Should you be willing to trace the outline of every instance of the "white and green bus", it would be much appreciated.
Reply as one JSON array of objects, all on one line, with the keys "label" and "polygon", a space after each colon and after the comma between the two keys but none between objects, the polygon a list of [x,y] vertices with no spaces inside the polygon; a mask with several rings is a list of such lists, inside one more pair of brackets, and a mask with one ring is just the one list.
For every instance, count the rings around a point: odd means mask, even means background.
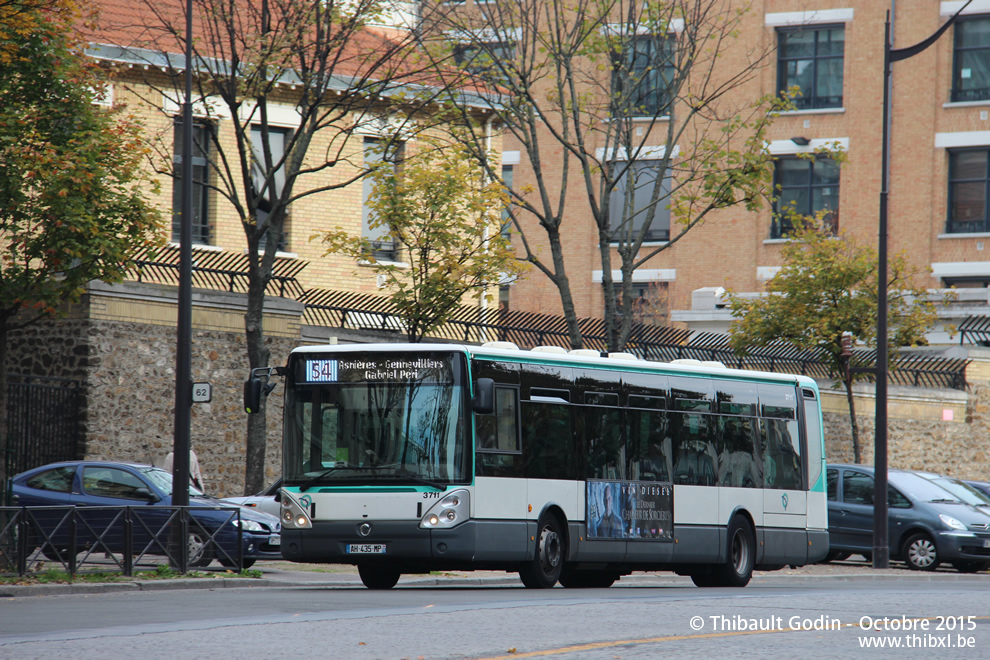
[{"label": "white and green bus", "polygon": [[[523,351],[504,341],[479,347],[448,344],[378,344],[315,346],[295,349],[280,372],[285,378],[282,510],[282,552],[285,559],[302,562],[355,564],[368,588],[391,589],[402,574],[477,569],[517,571],[526,587],[606,587],[630,571],[670,571],[691,577],[697,586],[746,586],[753,571],[817,562],[829,552],[820,393],[813,379],[801,376],[728,369],[718,363],[683,360],[667,363],[640,361],[633,356],[543,347]],[[252,377],[245,386],[246,408],[256,409],[264,378]]]}]

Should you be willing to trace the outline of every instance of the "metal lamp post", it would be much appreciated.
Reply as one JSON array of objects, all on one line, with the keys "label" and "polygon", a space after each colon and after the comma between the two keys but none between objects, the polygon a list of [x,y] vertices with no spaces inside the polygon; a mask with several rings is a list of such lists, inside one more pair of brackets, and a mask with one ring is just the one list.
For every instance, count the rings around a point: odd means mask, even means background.
[{"label": "metal lamp post", "polygon": [[[192,28],[193,1],[185,0],[185,96],[182,108],[182,145],[181,182],[182,202],[180,212],[180,259],[177,319],[176,373],[173,448],[173,482],[172,505],[178,507],[189,506],[189,470],[192,391],[191,376],[191,257],[193,198],[193,152],[192,71],[193,67]],[[185,571],[188,565],[188,545],[185,541],[185,511],[179,511],[179,523],[174,530],[177,542],[173,544],[178,556],[180,570]]]},{"label": "metal lamp post", "polygon": [[887,12],[885,25],[882,136],[882,178],[879,213],[878,278],[878,301],[875,434],[874,474],[875,480],[873,551],[873,568],[889,568],[888,505],[886,494],[888,489],[887,430],[888,298],[887,294],[888,242],[889,153],[890,81],[892,64],[919,54],[937,41],[973,0],[969,0],[934,33],[922,42],[906,48],[893,49],[891,44],[890,11]]}]

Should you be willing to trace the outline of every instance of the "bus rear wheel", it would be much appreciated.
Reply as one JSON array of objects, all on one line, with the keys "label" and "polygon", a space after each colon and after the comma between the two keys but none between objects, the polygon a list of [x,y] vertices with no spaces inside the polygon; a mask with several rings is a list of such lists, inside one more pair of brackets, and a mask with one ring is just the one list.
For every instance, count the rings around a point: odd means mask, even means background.
[{"label": "bus rear wheel", "polygon": [[519,572],[523,584],[529,588],[551,588],[556,584],[560,577],[563,565],[563,560],[566,555],[566,543],[564,539],[561,524],[555,516],[544,514],[538,523],[537,544],[534,558],[522,566]]},{"label": "bus rear wheel", "polygon": [[358,569],[359,575],[364,585],[369,589],[382,590],[390,589],[396,585],[400,576],[400,572],[396,569],[391,568],[387,566],[370,564],[359,564]]},{"label": "bus rear wheel", "polygon": [[755,536],[748,522],[741,516],[735,516],[730,523],[728,533],[727,562],[714,566],[709,572],[692,575],[693,582],[700,587],[745,587],[751,579],[755,560]]}]

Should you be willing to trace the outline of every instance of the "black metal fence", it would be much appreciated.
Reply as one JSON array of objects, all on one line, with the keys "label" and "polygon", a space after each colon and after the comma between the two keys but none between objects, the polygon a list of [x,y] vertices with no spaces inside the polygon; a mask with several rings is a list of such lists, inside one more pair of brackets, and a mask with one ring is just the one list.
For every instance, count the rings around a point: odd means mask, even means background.
[{"label": "black metal fence", "polygon": [[[25,470],[52,462],[82,458],[84,442],[84,421],[82,388],[76,380],[9,374],[7,399],[8,421],[4,444],[0,446],[0,458],[3,462],[3,473],[10,477]],[[5,492],[0,482],[0,505],[5,503]]]},{"label": "black metal fence", "polygon": [[[137,565],[154,560],[156,564],[164,563],[184,574],[190,568],[205,568],[215,559],[225,567],[240,570],[253,564],[253,559],[244,557],[239,507],[188,507],[154,506],[96,507],[46,506],[42,507],[0,507],[0,575],[21,576],[57,568],[73,576],[79,573],[119,572],[131,577]],[[221,512],[218,525],[206,524],[193,513],[204,510]]]},{"label": "black metal fence", "polygon": [[[677,359],[714,360],[736,368],[804,374],[816,378],[838,378],[830,370],[824,349],[805,351],[785,342],[776,342],[764,347],[752,347],[741,357],[729,345],[729,335],[712,333],[694,333],[689,330],[635,323],[624,350],[647,360],[666,361]],[[478,343],[494,340],[511,341],[523,348],[545,345],[569,346],[568,332],[563,317],[508,310],[463,307],[458,309],[450,320],[431,334],[431,338]],[[310,289],[299,299],[306,304],[306,321],[312,325],[403,333],[402,324],[388,298],[359,293]],[[896,357],[888,379],[893,384],[966,390],[965,370],[971,360],[942,357],[934,354],[904,353]],[[603,351],[607,349],[606,325],[602,319],[582,318],[579,323],[585,348]],[[876,362],[876,350],[863,350],[854,352],[853,362],[860,367],[873,367]]]}]

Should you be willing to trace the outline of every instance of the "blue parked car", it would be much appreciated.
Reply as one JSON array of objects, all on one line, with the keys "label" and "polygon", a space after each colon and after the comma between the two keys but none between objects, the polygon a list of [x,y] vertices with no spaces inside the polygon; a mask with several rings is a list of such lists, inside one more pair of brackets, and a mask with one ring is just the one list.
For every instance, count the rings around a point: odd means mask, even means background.
[{"label": "blue parked car", "polygon": [[[891,558],[903,560],[911,569],[933,571],[945,560],[960,572],[977,572],[990,566],[990,515],[919,473],[902,470],[888,470],[888,540]],[[871,557],[873,541],[874,476],[873,467],[858,465],[831,465],[827,465],[827,485],[830,552],[839,554],[863,554]]]},{"label": "blue parked car", "polygon": [[[164,470],[149,465],[101,461],[70,461],[50,464],[20,473],[13,478],[12,494],[14,506],[33,507],[77,507],[73,509],[30,510],[29,517],[35,529],[30,542],[53,561],[65,561],[71,543],[71,526],[65,515],[71,511],[76,515],[76,551],[93,549],[99,552],[122,552],[124,548],[124,525],[120,507],[131,506],[132,553],[165,554],[169,530],[167,523],[171,511],[172,475]],[[192,509],[188,530],[189,566],[208,566],[216,557],[223,566],[234,567],[237,561],[237,531],[240,524],[244,568],[250,567],[258,559],[281,559],[279,518],[253,509],[238,507],[207,496],[190,485],[189,506],[210,509]]]}]

